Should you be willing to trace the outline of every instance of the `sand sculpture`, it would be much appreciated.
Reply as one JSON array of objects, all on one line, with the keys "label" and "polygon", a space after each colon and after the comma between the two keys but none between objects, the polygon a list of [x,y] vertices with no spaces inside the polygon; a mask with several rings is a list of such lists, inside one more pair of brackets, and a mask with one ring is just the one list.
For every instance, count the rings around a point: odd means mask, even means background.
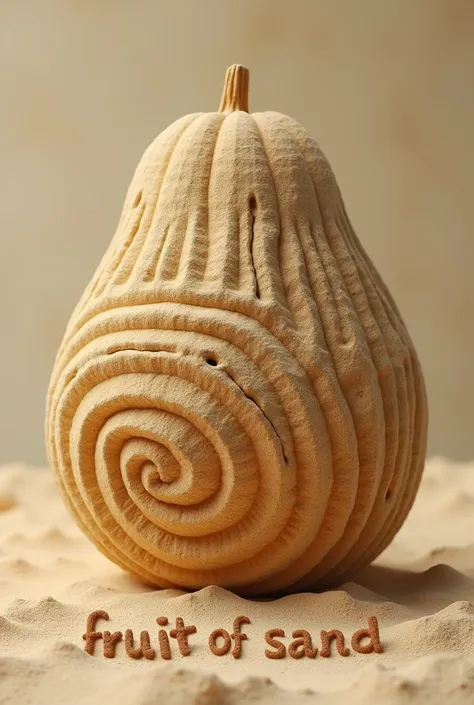
[{"label": "sand sculpture", "polygon": [[248,71],[239,65],[228,68],[220,111],[183,116],[159,135],[145,151],[131,182],[115,236],[71,318],[57,356],[48,394],[46,429],[49,460],[67,506],[80,527],[106,556],[144,581],[162,587],[199,588],[213,583],[247,595],[313,589],[338,584],[375,558],[391,541],[410,510],[421,478],[426,449],[427,407],[422,373],[413,345],[394,301],[351,227],[335,177],[322,151],[295,120],[276,112],[248,113]]}]

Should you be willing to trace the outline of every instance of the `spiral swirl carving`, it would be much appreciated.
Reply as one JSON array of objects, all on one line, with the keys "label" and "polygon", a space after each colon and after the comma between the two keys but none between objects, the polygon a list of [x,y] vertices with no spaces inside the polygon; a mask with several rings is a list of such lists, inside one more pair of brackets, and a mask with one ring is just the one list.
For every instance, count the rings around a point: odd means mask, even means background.
[{"label": "spiral swirl carving", "polygon": [[[86,532],[125,567],[154,583],[158,574],[164,583],[197,587],[211,583],[236,585],[259,581],[292,565],[295,552],[304,553],[319,529],[332,484],[327,437],[321,434],[321,412],[308,388],[304,373],[283,348],[269,360],[268,348],[276,343],[262,327],[239,314],[188,308],[181,315],[182,330],[155,330],[155,320],[175,326],[176,306],[161,304],[134,313],[119,311],[98,317],[83,329],[77,355],[62,370],[52,402],[52,423],[56,432],[58,455],[56,462],[69,470],[63,480],[71,505]],[[215,335],[196,332],[197,327],[204,331],[211,323]],[[265,358],[265,374],[259,367],[260,359]],[[135,323],[138,328],[122,329]]]}]

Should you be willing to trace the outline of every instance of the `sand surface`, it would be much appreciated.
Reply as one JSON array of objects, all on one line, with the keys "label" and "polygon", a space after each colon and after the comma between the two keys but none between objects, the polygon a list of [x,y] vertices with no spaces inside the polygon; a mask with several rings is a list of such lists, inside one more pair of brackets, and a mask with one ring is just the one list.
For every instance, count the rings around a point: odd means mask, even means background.
[{"label": "sand surface", "polygon": [[[458,464],[439,458],[429,460],[414,508],[398,536],[376,563],[336,590],[260,601],[242,599],[223,589],[210,587],[191,594],[171,590],[155,591],[128,576],[104,559],[72,523],[57,493],[50,473],[18,464],[0,468],[0,703],[66,703],[165,704],[232,705],[239,703],[296,703],[300,704],[371,703],[474,703],[474,465]],[[352,632],[365,627],[370,616],[378,617],[383,653],[356,654],[352,649],[347,657],[338,655],[334,644],[332,657],[270,659],[265,656],[265,631],[278,628],[285,630],[284,645],[291,644],[291,631],[304,628],[312,634],[314,647],[320,648],[320,630],[340,629],[350,649]],[[88,615],[95,610],[106,610],[110,621],[99,621],[95,628],[112,632],[132,629],[137,644],[141,630],[148,630],[156,659],[133,659],[126,655],[124,641],[117,643],[115,659],[103,657],[103,640],[96,640],[94,656],[86,654],[82,637]],[[241,626],[247,637],[239,659],[211,654],[207,636],[217,627],[231,631],[236,616],[248,616],[250,623]],[[198,630],[189,637],[190,656],[181,656],[176,639],[170,639],[172,660],[160,657],[156,617],[167,616],[170,632],[178,616]]]}]

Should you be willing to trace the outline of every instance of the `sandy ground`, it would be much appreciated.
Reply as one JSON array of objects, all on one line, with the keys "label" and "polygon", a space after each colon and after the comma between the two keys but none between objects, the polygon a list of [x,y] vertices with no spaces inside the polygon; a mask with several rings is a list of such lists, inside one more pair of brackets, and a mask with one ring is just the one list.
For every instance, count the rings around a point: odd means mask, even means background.
[{"label": "sandy ground", "polygon": [[[429,461],[414,508],[398,536],[376,563],[336,590],[315,594],[306,593],[275,600],[248,601],[214,585],[192,594],[172,590],[156,591],[139,583],[108,562],[80,533],[64,509],[49,472],[17,464],[0,468],[0,704],[101,703],[232,705],[239,703],[286,703],[311,704],[360,703],[474,703],[474,466],[435,458]],[[293,630],[304,629],[312,635],[314,648],[321,649],[320,630],[340,629],[345,635],[349,656],[340,656],[333,641],[332,656],[296,659],[287,654],[279,660],[266,657],[265,650],[275,651],[265,640],[266,630],[280,628],[286,635],[279,640],[288,648]],[[95,639],[93,656],[84,652],[87,616],[96,610],[106,610],[110,620],[97,620],[96,631],[133,631],[135,649],[139,644],[141,630],[148,631],[155,659],[132,658],[126,654],[124,638],[116,644],[114,659],[103,657],[104,638]],[[209,634],[218,627],[232,632],[233,619],[245,615],[251,622],[240,627],[246,635],[240,658],[212,655],[208,645]],[[179,616],[197,631],[188,637],[190,656],[181,656],[177,639],[169,638],[171,659],[165,661],[160,652],[156,617],[167,617],[169,624],[163,630],[169,634]],[[378,619],[383,653],[356,654],[351,647],[351,634],[367,625],[371,615]]]}]

